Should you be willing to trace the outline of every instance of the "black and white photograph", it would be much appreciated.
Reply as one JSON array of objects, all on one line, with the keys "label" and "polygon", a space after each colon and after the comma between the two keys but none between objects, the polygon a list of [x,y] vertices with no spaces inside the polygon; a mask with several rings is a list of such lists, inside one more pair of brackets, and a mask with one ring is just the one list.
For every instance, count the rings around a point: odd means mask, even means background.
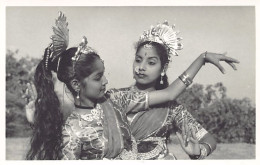
[{"label": "black and white photograph", "polygon": [[144,1],[135,4],[118,2],[89,3],[47,2],[38,1],[40,3],[4,3],[4,19],[1,24],[4,29],[3,49],[2,71],[5,76],[3,87],[5,99],[1,99],[6,110],[2,114],[3,146],[1,150],[3,162],[39,160],[72,160],[160,160],[204,160],[208,161],[221,160],[227,165],[230,160],[247,164],[244,159],[256,164],[257,157],[256,132],[257,78],[256,74],[257,58],[257,1],[252,1],[237,3],[208,3],[202,5],[198,3],[174,4],[174,2]]}]

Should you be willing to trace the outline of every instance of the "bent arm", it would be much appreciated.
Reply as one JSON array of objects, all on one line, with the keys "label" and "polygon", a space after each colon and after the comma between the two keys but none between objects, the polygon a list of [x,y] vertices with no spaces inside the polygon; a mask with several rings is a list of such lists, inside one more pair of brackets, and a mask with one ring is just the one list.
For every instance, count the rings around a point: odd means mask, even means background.
[{"label": "bent arm", "polygon": [[[149,106],[150,106],[174,100],[185,90],[187,86],[178,78],[168,86],[166,89],[154,91],[149,93]],[[186,71],[186,72],[192,80],[194,78],[203,65],[204,63],[204,54],[202,54],[190,65]]]},{"label": "bent arm", "polygon": [[[205,62],[210,63],[217,67],[222,73],[225,73],[225,69],[221,66],[219,62],[223,61],[227,63],[235,70],[236,70],[236,65],[235,67],[234,63],[239,63],[239,61],[230,57],[225,56],[225,54],[221,54],[205,52],[200,55],[188,68],[185,72],[186,72],[185,76],[180,78],[178,78],[165,89],[161,90],[154,91],[149,93],[149,106],[150,106],[174,100],[182,93],[187,86],[187,84],[189,85],[198,72],[204,64]],[[184,77],[188,77],[188,79],[184,80],[186,79]]]},{"label": "bent arm", "polygon": [[148,92],[142,91],[131,90],[131,88],[126,88],[118,89],[112,88],[114,89],[110,89],[107,93],[109,96],[109,98],[112,102],[120,107],[122,107],[122,109],[124,112],[125,113],[133,113],[141,111],[147,110],[149,106],[148,99]]}]

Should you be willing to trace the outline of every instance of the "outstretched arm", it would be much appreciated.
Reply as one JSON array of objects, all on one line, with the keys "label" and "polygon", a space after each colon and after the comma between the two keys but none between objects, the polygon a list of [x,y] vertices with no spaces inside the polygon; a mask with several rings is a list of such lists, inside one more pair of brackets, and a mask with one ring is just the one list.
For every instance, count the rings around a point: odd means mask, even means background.
[{"label": "outstretched arm", "polygon": [[174,81],[165,89],[161,90],[153,91],[149,93],[149,106],[150,106],[174,100],[181,94],[192,81],[193,79],[201,68],[205,63],[210,63],[216,66],[223,74],[225,73],[225,69],[221,66],[219,62],[223,61],[227,63],[235,70],[236,70],[236,65],[235,67],[234,63],[239,63],[239,61],[230,57],[225,56],[225,54],[220,54],[208,52],[205,52],[200,55],[188,68],[181,76]]}]

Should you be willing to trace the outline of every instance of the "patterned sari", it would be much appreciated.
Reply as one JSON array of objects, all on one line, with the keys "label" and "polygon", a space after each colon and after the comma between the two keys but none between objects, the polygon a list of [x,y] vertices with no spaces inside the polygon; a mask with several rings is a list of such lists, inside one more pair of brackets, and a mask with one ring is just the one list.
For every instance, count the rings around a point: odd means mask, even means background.
[{"label": "patterned sari", "polygon": [[[138,152],[137,159],[177,159],[173,154],[169,153],[167,146],[167,139],[169,135],[170,130],[177,127],[180,131],[182,128],[181,126],[183,119],[182,113],[184,112],[188,119],[188,125],[196,127],[196,136],[199,141],[207,132],[192,116],[183,106],[178,104],[174,101],[152,107],[147,111],[129,112],[127,115],[128,120],[132,133],[136,140],[138,145]],[[134,97],[130,95],[136,95],[141,92],[131,87],[127,87],[129,88],[113,89],[109,90],[111,100],[115,103],[127,109],[133,107],[133,105],[127,103]],[[124,100],[129,100],[127,102]]]},{"label": "patterned sari", "polygon": [[[92,112],[85,115],[81,115],[74,112],[67,118],[65,125],[63,129],[63,150],[62,148],[63,159],[68,160],[75,159],[73,160],[82,159],[125,159],[137,159],[137,145],[135,140],[132,135],[127,121],[126,114],[128,111],[123,109],[112,102],[108,99],[104,99],[98,103],[94,109],[86,111],[90,111]],[[141,109],[146,109],[147,105],[145,101],[148,97],[147,93],[143,93],[138,96],[141,96],[132,100],[141,104],[136,105],[134,113]],[[129,104],[133,104],[130,101]]]}]

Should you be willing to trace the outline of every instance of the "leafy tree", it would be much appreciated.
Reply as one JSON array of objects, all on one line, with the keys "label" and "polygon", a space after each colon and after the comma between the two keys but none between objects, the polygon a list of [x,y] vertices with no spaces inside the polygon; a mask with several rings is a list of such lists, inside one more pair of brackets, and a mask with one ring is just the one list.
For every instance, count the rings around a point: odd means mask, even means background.
[{"label": "leafy tree", "polygon": [[6,57],[6,136],[25,136],[29,133],[30,129],[29,125],[26,120],[24,108],[26,103],[25,99],[23,97],[25,93],[26,89],[26,83],[33,80],[33,75],[34,67],[39,61],[38,59],[30,58],[22,58],[18,60],[14,57],[20,54],[18,50],[15,51],[7,50]]},{"label": "leafy tree", "polygon": [[214,85],[209,85],[204,89],[202,85],[196,84],[186,90],[177,100],[179,102],[184,105],[193,116],[216,138],[218,142],[240,142],[255,143],[255,107],[251,103],[250,99],[246,98],[242,99],[232,99],[227,97],[226,93],[227,89],[222,83],[217,83]]}]

